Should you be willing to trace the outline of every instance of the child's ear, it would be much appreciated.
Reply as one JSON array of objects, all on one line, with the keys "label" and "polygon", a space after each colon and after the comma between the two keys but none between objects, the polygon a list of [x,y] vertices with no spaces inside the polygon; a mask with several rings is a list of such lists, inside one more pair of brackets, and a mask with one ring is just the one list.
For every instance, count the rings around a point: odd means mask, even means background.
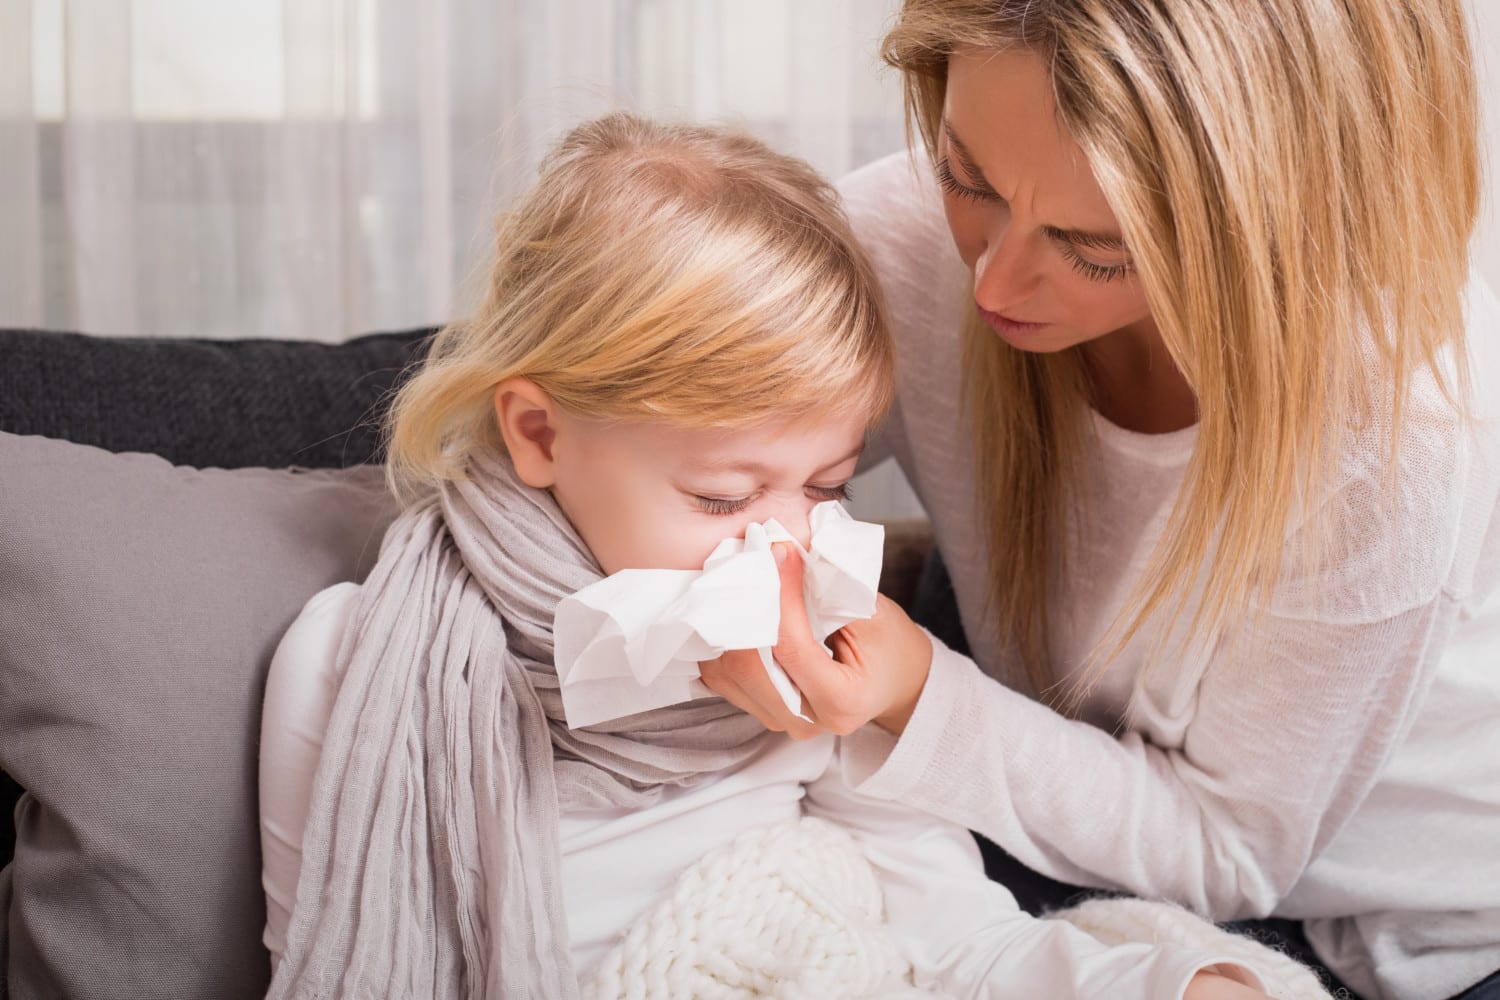
[{"label": "child's ear", "polygon": [[499,383],[494,390],[494,406],[498,425],[518,476],[524,483],[535,488],[549,488],[555,481],[554,445],[558,427],[559,410],[550,395],[529,379],[522,377],[511,377]]}]

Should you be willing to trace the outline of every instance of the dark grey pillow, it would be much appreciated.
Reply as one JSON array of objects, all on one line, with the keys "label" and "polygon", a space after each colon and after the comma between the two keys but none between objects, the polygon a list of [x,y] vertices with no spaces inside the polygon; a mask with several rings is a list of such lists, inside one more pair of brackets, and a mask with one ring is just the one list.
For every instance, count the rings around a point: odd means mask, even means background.
[{"label": "dark grey pillow", "polygon": [[338,344],[293,341],[112,338],[48,331],[0,330],[0,431],[65,439],[118,452],[137,451],[162,455],[177,463],[205,467],[343,467],[379,461],[379,420],[390,391],[410,364],[421,357],[432,329],[361,336]]},{"label": "dark grey pillow", "polygon": [[340,580],[363,579],[393,512],[377,468],[305,472],[184,468],[153,455],[116,454],[53,439],[0,435],[0,764],[28,790],[18,806],[16,857],[0,879],[0,964],[15,997],[259,997],[270,973],[260,939],[264,915],[259,876],[256,749],[264,676],[275,644],[302,604],[316,591]]}]

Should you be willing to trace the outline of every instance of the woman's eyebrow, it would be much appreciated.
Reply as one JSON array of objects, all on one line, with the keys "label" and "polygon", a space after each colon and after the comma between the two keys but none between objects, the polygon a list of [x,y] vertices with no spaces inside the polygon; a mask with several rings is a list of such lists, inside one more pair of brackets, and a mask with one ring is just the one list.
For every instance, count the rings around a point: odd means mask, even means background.
[{"label": "woman's eyebrow", "polygon": [[968,149],[955,132],[950,121],[945,118],[943,122],[943,129],[950,146],[963,168],[966,176],[979,182],[982,190],[993,192],[994,188],[990,184]]},{"label": "woman's eyebrow", "polygon": [[1103,233],[1072,229],[1063,229],[1052,226],[1042,226],[1044,233],[1050,238],[1098,250],[1127,252],[1129,248],[1122,236],[1111,233]]},{"label": "woman's eyebrow", "polygon": [[[1049,238],[1098,250],[1126,252],[1128,247],[1123,237],[1119,233],[1082,230],[1045,225],[1041,228]],[[943,122],[944,135],[967,175],[983,184],[983,190],[994,191],[975,161],[971,153],[955,132],[950,121],[945,118]]]}]

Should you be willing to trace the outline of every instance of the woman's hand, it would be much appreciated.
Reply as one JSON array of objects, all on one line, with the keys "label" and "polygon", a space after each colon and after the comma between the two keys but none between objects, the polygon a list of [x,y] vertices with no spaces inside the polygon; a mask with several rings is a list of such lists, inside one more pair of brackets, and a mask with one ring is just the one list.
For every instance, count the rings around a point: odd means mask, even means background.
[{"label": "woman's hand", "polygon": [[1183,1000],[1272,1000],[1269,996],[1259,990],[1217,973],[1205,970],[1197,973],[1189,983],[1183,995]]},{"label": "woman's hand", "polygon": [[872,720],[898,735],[909,721],[926,681],[932,658],[931,640],[894,602],[879,594],[874,617],[850,623],[828,638],[835,655],[831,656],[812,635],[803,600],[803,563],[793,546],[777,543],[774,548],[781,579],[781,624],[774,655],[804,696],[804,712],[814,721],[812,725],[790,712],[774,689],[756,650],[736,650],[700,664],[704,683],[727,700],[759,719],[769,729],[804,739],[826,730],[845,736]]}]

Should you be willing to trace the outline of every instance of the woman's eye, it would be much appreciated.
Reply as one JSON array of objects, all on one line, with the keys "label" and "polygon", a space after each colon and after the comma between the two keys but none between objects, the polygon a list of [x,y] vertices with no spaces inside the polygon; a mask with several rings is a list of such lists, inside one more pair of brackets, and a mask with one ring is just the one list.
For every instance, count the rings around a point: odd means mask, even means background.
[{"label": "woman's eye", "polygon": [[849,501],[852,497],[852,491],[848,483],[844,483],[837,486],[830,487],[810,486],[806,487],[806,492],[809,497],[821,501]]},{"label": "woman's eye", "polygon": [[1091,280],[1105,283],[1125,278],[1133,269],[1133,265],[1127,263],[1112,265],[1103,265],[1087,259],[1070,243],[1063,242],[1058,244],[1062,253],[1074,270]]},{"label": "woman's eye", "polygon": [[695,495],[694,499],[705,512],[712,515],[731,515],[741,512],[747,508],[752,501],[753,497],[733,498],[724,498]]},{"label": "woman's eye", "polygon": [[948,194],[957,197],[977,201],[987,201],[996,200],[998,196],[990,192],[971,187],[961,182],[954,174],[947,156],[936,161],[935,172],[941,189]]}]

